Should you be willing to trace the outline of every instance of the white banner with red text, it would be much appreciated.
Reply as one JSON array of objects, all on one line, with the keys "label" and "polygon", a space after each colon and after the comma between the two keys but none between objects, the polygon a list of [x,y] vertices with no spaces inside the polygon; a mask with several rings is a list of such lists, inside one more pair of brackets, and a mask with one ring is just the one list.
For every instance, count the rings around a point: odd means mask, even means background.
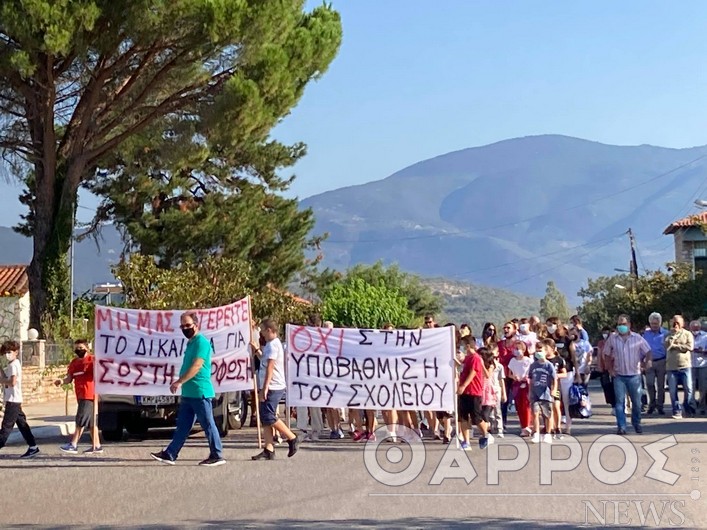
[{"label": "white banner with red text", "polygon": [[288,406],[303,406],[381,410],[420,410],[455,411],[454,332],[452,327],[411,330],[380,330],[345,328],[320,328],[289,325],[286,326],[287,354]]},{"label": "white banner with red text", "polygon": [[[188,340],[183,335],[180,328],[180,317],[187,310],[141,310],[102,306],[95,306],[95,387],[98,394],[157,396],[171,395],[169,388],[171,383],[178,379]],[[253,390],[253,377],[249,344],[251,334],[250,297],[222,307],[192,311],[198,316],[199,330],[210,342],[212,347],[211,374],[216,393]]]}]

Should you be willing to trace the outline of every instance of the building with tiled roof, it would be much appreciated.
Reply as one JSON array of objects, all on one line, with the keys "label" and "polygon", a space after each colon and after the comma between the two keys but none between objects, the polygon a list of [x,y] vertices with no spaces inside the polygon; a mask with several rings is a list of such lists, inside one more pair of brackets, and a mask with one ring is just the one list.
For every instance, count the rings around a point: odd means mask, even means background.
[{"label": "building with tiled roof", "polygon": [[686,263],[692,265],[694,271],[702,271],[707,275],[707,235],[704,228],[707,227],[707,211],[685,217],[670,224],[664,231],[664,235],[672,235],[674,239],[675,253],[675,261],[678,263]]},{"label": "building with tiled roof", "polygon": [[29,326],[30,305],[29,286],[26,265],[0,265],[0,340],[27,340],[27,334]]}]

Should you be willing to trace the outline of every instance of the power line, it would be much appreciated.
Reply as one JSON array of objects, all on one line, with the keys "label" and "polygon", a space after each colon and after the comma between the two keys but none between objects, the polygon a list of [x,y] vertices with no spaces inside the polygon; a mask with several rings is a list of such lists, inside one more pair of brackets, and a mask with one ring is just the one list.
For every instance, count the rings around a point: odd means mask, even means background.
[{"label": "power line", "polygon": [[371,243],[393,241],[403,241],[418,240],[452,236],[483,232],[503,228],[546,217],[549,215],[555,215],[560,212],[570,211],[612,198],[624,193],[644,186],[652,182],[662,178],[707,157],[707,153],[692,160],[637,184],[612,193],[574,206],[568,207],[545,214],[540,214],[523,219],[488,227],[470,230],[414,236],[400,237],[391,237],[374,239],[348,240],[324,240],[323,243],[343,244],[356,243]]},{"label": "power line", "polygon": [[595,241],[591,241],[584,244],[566,248],[540,255],[533,256],[529,258],[520,258],[514,261],[504,263],[492,266],[480,268],[455,274],[447,277],[450,278],[455,278],[478,272],[489,270],[511,265],[525,265],[526,261],[539,259],[577,249],[592,246],[601,243],[605,241],[609,242],[613,241],[626,234],[624,231],[623,233],[615,235],[611,237]]},{"label": "power line", "polygon": [[[509,284],[505,284],[502,288],[507,288],[518,284],[523,283],[529,280],[542,275],[548,272],[550,272],[577,259],[578,258],[574,257],[570,259],[548,269],[542,271],[538,273],[531,275]],[[594,249],[591,249],[580,256],[580,258],[589,255],[593,250],[597,250],[606,246],[610,243],[610,241],[605,243]]]}]

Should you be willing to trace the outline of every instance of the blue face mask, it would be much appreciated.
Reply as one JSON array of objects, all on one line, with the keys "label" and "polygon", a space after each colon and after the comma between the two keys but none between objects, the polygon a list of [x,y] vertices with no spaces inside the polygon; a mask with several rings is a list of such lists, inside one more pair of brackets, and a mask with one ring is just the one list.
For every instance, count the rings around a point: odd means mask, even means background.
[{"label": "blue face mask", "polygon": [[545,353],[543,352],[535,352],[535,358],[538,360],[544,360],[545,358]]},{"label": "blue face mask", "polygon": [[629,331],[629,327],[626,325],[618,325],[617,327],[617,331],[621,334],[627,334]]}]

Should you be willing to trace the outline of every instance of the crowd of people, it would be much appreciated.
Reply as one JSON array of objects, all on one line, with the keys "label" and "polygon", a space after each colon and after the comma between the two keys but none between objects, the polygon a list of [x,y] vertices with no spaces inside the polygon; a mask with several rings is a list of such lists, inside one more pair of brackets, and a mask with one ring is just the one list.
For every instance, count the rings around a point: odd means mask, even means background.
[{"label": "crowd of people", "polygon": [[[445,324],[454,328],[458,426],[454,425],[455,411],[370,410],[300,407],[293,410],[301,436],[294,433],[279,412],[286,392],[285,349],[278,335],[278,322],[266,318],[256,330],[260,338],[249,345],[257,366],[258,404],[265,445],[253,460],[273,460],[276,445],[287,441],[289,458],[297,453],[300,442],[320,440],[327,424],[330,439],[347,438],[341,425],[348,426],[348,435],[355,441],[375,441],[379,414],[386,427],[385,440],[393,443],[417,436],[449,444],[456,435],[463,450],[470,450],[474,426],[479,432],[479,447],[484,448],[509,431],[509,415],[517,416],[517,433],[535,443],[549,443],[571,433],[579,395],[586,395],[595,360],[605,398],[615,416],[618,434],[626,434],[628,413],[635,433],[642,434],[641,415],[665,415],[665,386],[668,382],[672,419],[707,414],[707,335],[698,319],[686,326],[682,315],[673,316],[667,329],[660,314],[652,313],[643,329],[633,326],[628,315],[620,315],[613,326],[606,326],[594,347],[579,315],[572,316],[566,326],[558,317],[548,318],[543,324],[537,316],[510,320],[499,331],[494,323],[485,323],[478,339],[469,325]],[[175,436],[168,447],[150,456],[163,463],[174,464],[195,420],[201,424],[209,444],[209,456],[199,465],[216,466],[224,464],[222,443],[214,422],[211,401],[215,395],[211,377],[211,345],[200,332],[197,313],[183,313],[180,328],[188,342],[178,379],[171,384],[170,391],[181,396]],[[94,437],[87,453],[103,452],[93,422],[93,359],[86,339],[74,342],[75,356],[64,378],[55,380],[56,385],[74,383],[77,398],[76,433],[60,450],[75,454],[84,429]],[[6,341],[0,349],[9,364],[0,373],[0,383],[4,388],[5,413],[0,431],[0,449],[16,424],[29,447],[22,458],[33,457],[40,453],[22,408],[22,374],[18,342]],[[333,329],[334,324],[314,317],[309,325]],[[424,328],[439,327],[433,315],[425,315]],[[679,386],[684,396],[679,400]]]},{"label": "crowd of people", "polygon": [[[462,449],[469,449],[474,427],[479,431],[479,445],[482,449],[509,430],[509,415],[516,426],[513,432],[536,443],[549,443],[571,433],[578,393],[588,398],[587,388],[593,372],[599,375],[606,402],[616,418],[617,434],[626,434],[628,412],[635,433],[642,433],[641,414],[664,414],[665,383],[668,383],[673,419],[705,413],[707,390],[707,336],[700,321],[692,321],[686,330],[682,315],[671,318],[670,329],[663,327],[662,316],[654,312],[645,328],[633,328],[628,315],[621,315],[614,324],[603,329],[600,339],[593,345],[580,317],[574,314],[566,324],[558,317],[549,317],[544,323],[536,316],[514,319],[504,323],[500,331],[494,323],[485,323],[478,338],[468,324],[445,324],[455,328],[459,429],[453,425],[454,411],[380,411],[382,420],[387,427],[386,441],[395,442],[404,437],[400,431],[449,444],[456,429]],[[327,423],[331,439],[347,438],[341,425],[348,426],[348,435],[356,441],[375,440],[378,413],[371,410],[298,408],[294,412],[304,440],[319,440]],[[423,327],[439,327],[433,315],[426,315]],[[314,320],[309,325],[333,327],[333,323]],[[678,399],[678,388],[683,388],[683,402]],[[695,397],[694,389],[699,389],[699,401]]]}]

